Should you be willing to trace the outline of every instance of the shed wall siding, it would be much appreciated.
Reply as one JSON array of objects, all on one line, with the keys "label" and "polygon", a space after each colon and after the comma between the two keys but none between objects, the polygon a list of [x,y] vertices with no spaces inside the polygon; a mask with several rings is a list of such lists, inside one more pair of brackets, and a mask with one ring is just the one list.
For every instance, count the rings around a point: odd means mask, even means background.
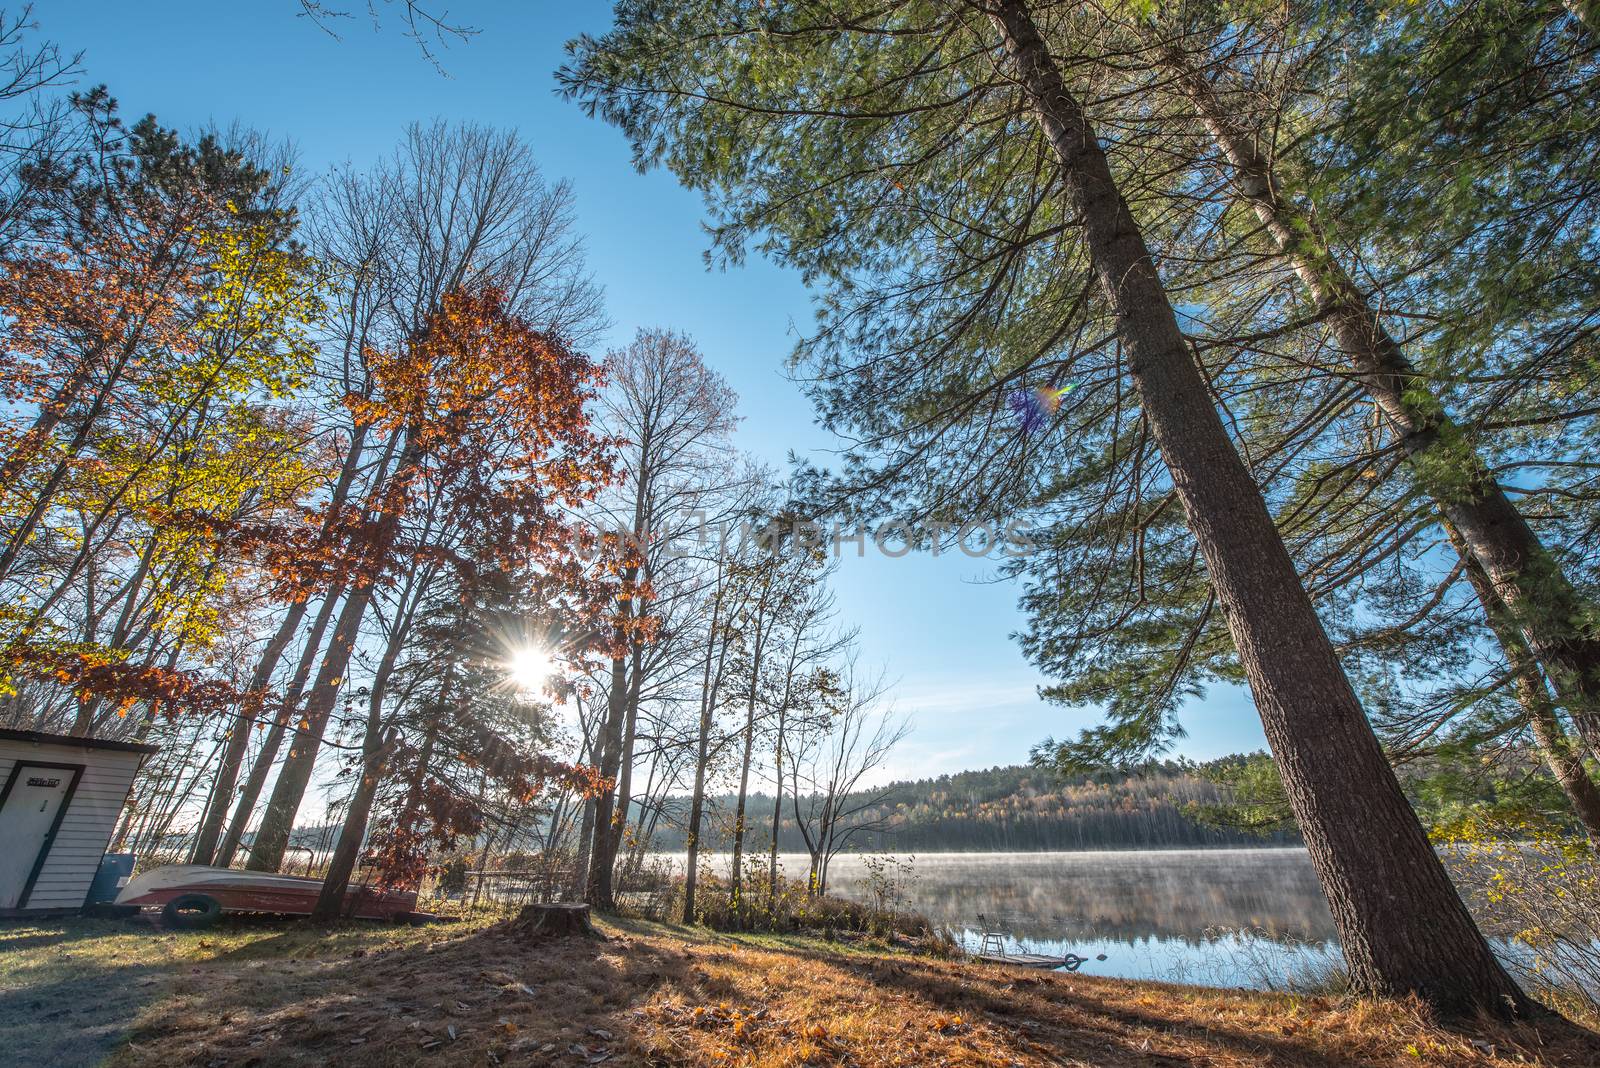
[{"label": "shed wall siding", "polygon": [[46,744],[36,744],[0,739],[0,788],[18,763],[82,764],[84,769],[45,862],[26,902],[25,910],[81,907],[120,816],[134,775],[142,759],[139,753]]}]

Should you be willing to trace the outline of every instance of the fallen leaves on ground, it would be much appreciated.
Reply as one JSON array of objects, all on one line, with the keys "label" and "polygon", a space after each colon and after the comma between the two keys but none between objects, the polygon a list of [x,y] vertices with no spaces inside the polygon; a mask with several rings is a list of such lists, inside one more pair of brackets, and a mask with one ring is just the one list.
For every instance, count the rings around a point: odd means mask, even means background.
[{"label": "fallen leaves on ground", "polygon": [[116,1068],[193,1065],[211,1068],[263,1068],[283,1064],[337,1064],[341,1068],[466,1065],[736,1065],[754,1068],[1031,1065],[1390,1066],[1413,1064],[1483,1068],[1528,1063],[1567,1068],[1600,1064],[1600,1048],[1593,1036],[1561,1024],[1455,1032],[1434,1027],[1415,1005],[1329,997],[1294,997],[1141,983],[920,958],[836,952],[816,943],[763,949],[687,929],[631,924],[625,936],[598,943],[585,939],[529,939],[501,926],[454,933],[356,958],[211,960],[178,982],[175,996],[152,1007],[129,1045],[112,1061]]}]

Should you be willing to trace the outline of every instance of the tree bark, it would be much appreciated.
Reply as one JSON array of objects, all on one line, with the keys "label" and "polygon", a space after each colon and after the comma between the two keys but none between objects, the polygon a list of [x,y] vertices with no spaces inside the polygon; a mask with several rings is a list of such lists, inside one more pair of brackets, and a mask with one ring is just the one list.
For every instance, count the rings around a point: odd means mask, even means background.
[{"label": "tree bark", "polygon": [[1584,623],[1593,609],[1545,547],[1423,377],[1419,376],[1371,303],[1340,264],[1317,218],[1284,192],[1272,166],[1251,137],[1232,120],[1212,85],[1176,46],[1162,45],[1163,59],[1234,171],[1237,194],[1251,205],[1284,260],[1292,267],[1316,306],[1328,312],[1327,324],[1358,378],[1397,435],[1415,477],[1465,543],[1466,549],[1488,576],[1513,625],[1520,629],[1591,751],[1600,756],[1600,640]]},{"label": "tree bark", "polygon": [[627,702],[620,759],[618,763],[618,775],[610,834],[610,840],[607,844],[607,861],[615,869],[616,859],[621,852],[632,803],[632,774],[642,680],[641,668],[642,648],[636,639],[630,651],[628,666]]},{"label": "tree bark", "polygon": [[1556,712],[1543,674],[1519,632],[1509,623],[1509,614],[1481,566],[1467,552],[1459,533],[1447,526],[1447,530],[1465,571],[1511,668],[1519,702],[1523,708],[1536,744],[1592,842],[1600,843],[1600,791],[1584,765],[1580,749],[1572,743]]},{"label": "tree bark", "polygon": [[[377,575],[370,575],[364,585],[347,587],[343,608],[309,696],[303,718],[307,725],[285,760],[257,832],[246,867],[250,870],[277,871],[282,862],[297,813],[312,774],[326,725],[337,702],[339,690],[348,682],[348,671],[365,613],[374,598]],[[384,499],[390,488],[391,479],[407,479],[422,455],[415,437],[407,435],[392,477],[388,468],[403,435],[391,434],[367,493],[364,514],[370,520],[385,507]],[[390,515],[366,554],[366,562],[380,571],[388,564],[396,536],[397,515]]]},{"label": "tree bark", "polygon": [[749,776],[753,754],[755,713],[764,654],[770,632],[766,614],[775,574],[776,561],[775,557],[764,562],[761,594],[756,603],[752,620],[754,632],[751,648],[751,666],[747,697],[746,721],[744,729],[740,779],[733,830],[732,865],[730,875],[730,900],[738,905],[742,881],[743,848],[746,830],[746,813]]},{"label": "tree bark", "polygon": [[[284,712],[274,722],[235,809],[232,825],[214,859],[222,867],[230,864],[298,703],[335,605],[342,591],[338,586],[325,592],[294,678],[284,699]],[[215,813],[208,810],[194,854],[199,857],[204,843],[206,860],[195,859],[194,863],[212,863],[213,846],[205,841],[210,834],[212,844],[222,823],[248,740],[248,731],[237,740],[238,751],[225,756],[225,765],[212,801]],[[331,490],[323,530],[326,535],[330,524],[343,508],[359,470],[370,427],[358,424],[352,431],[338,475]],[[287,619],[258,664],[251,689],[265,690],[295,628],[305,613],[305,600],[292,605]],[[231,755],[232,769],[226,766]]]},{"label": "tree bark", "polygon": [[572,903],[526,904],[512,926],[524,935],[551,937],[581,937],[605,940],[603,936],[592,926],[589,904]]},{"label": "tree bark", "polygon": [[315,920],[333,920],[341,916],[349,883],[364,844],[373,804],[387,768],[388,759],[397,741],[397,735],[392,731],[375,746],[364,747],[361,777],[351,798],[337,845],[331,857],[312,916]]},{"label": "tree bark", "polygon": [[1089,254],[1104,296],[1114,310],[1134,386],[1217,593],[1293,809],[1338,928],[1353,984],[1364,993],[1386,996],[1417,995],[1445,1014],[1488,1013],[1502,1017],[1534,1008],[1499,964],[1457,895],[1384,756],[1254,481],[1229,439],[1200,371],[1194,361],[1137,223],[1115,184],[1110,166],[1078,101],[1070,95],[1022,0],[999,0],[986,8],[1015,67],[1021,87],[1059,164],[1073,215],[1082,219]]},{"label": "tree bark", "polygon": [[[613,785],[596,798],[586,895],[588,903],[602,910],[615,910],[613,881],[614,863],[612,824],[617,817],[615,810],[617,782],[622,752],[622,731],[627,705],[626,658],[614,657],[612,663],[612,675],[608,693],[607,714],[601,734],[601,776]],[[615,637],[619,643],[626,640],[626,628],[618,627]]]},{"label": "tree bark", "polygon": [[722,641],[715,676],[712,670],[712,654],[719,637],[724,590],[722,571],[723,562],[719,557],[717,582],[713,602],[713,611],[707,635],[703,673],[695,764],[695,775],[687,830],[685,883],[682,922],[688,925],[696,921],[695,900],[706,785],[717,685],[721,680],[723,659],[726,655],[727,641]]},{"label": "tree bark", "polygon": [[582,898],[587,892],[596,808],[596,799],[588,797],[581,799],[581,814],[578,833],[574,852],[574,862],[571,889],[574,896]]}]

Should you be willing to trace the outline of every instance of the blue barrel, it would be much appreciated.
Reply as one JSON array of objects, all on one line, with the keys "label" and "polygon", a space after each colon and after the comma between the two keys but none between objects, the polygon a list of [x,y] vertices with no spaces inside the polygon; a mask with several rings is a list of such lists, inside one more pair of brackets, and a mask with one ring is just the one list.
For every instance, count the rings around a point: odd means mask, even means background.
[{"label": "blue barrel", "polygon": [[85,905],[89,906],[112,903],[131,877],[135,862],[135,855],[131,853],[108,853],[103,855],[99,868],[91,886]]}]

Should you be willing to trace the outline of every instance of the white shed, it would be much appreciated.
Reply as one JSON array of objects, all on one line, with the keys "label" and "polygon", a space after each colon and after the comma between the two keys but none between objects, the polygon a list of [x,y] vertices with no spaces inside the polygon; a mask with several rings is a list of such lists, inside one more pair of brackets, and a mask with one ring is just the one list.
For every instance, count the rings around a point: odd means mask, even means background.
[{"label": "white shed", "polygon": [[122,812],[134,778],[146,756],[157,751],[155,746],[0,728],[0,916],[32,915],[79,910],[84,904],[100,862]]}]

